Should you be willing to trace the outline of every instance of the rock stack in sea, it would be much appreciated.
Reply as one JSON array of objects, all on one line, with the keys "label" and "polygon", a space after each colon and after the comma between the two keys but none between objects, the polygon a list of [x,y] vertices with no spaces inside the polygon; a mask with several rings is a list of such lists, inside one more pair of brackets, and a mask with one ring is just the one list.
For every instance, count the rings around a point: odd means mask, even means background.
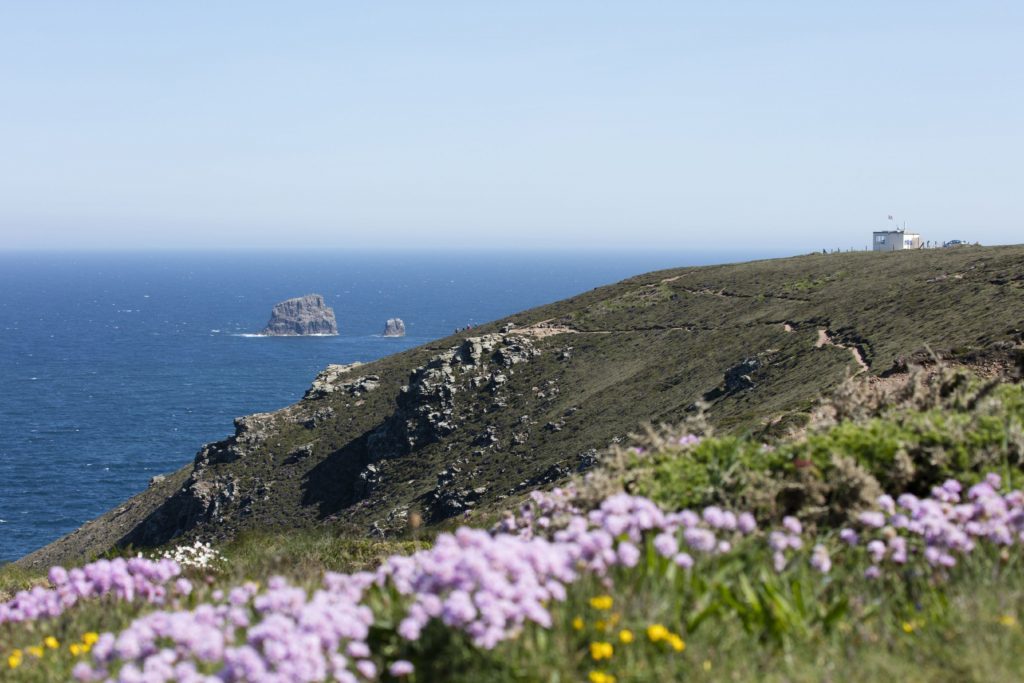
[{"label": "rock stack in sea", "polygon": [[383,336],[388,337],[400,337],[406,335],[405,326],[403,320],[399,318],[392,318],[387,320]]},{"label": "rock stack in sea", "polygon": [[325,335],[338,335],[338,330],[334,311],[326,305],[323,297],[319,294],[311,294],[287,300],[274,305],[270,320],[262,333],[266,335],[277,336]]}]

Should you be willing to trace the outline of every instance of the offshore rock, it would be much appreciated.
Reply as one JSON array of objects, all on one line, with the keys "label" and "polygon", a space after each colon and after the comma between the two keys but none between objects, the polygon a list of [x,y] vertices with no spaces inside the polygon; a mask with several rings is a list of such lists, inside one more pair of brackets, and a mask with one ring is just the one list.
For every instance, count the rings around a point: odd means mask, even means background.
[{"label": "offshore rock", "polygon": [[405,336],[406,332],[404,322],[401,318],[392,318],[387,320],[383,336],[388,337],[400,337]]},{"label": "offshore rock", "polygon": [[262,333],[266,335],[277,336],[338,335],[338,330],[334,311],[326,305],[322,296],[318,294],[311,294],[287,300],[274,305],[270,320]]}]

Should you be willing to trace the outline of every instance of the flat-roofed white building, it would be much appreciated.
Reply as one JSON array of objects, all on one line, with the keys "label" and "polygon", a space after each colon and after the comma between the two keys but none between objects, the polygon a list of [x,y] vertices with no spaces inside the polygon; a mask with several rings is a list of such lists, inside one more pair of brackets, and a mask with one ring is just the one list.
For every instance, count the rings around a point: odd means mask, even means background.
[{"label": "flat-roofed white building", "polygon": [[922,247],[922,240],[920,234],[908,232],[901,230],[891,230],[887,231],[875,231],[873,234],[873,251],[892,251],[908,249],[916,249]]}]

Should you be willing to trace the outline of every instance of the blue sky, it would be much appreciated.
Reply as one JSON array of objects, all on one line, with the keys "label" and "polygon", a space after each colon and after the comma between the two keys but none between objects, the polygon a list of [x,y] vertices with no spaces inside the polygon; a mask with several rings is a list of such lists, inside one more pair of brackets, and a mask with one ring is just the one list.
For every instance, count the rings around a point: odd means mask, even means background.
[{"label": "blue sky", "polygon": [[0,3],[0,248],[215,247],[573,247],[717,249],[738,246],[776,250],[863,247],[891,213],[928,238],[1024,242],[1024,2],[1000,2],[567,2],[83,2]]}]

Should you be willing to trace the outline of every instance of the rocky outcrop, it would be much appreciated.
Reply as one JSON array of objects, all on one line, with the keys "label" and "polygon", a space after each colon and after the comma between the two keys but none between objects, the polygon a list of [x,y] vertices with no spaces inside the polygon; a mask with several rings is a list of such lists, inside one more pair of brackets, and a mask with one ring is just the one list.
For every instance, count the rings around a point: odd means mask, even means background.
[{"label": "rocky outcrop", "polygon": [[756,383],[750,376],[762,366],[761,360],[757,358],[749,358],[736,365],[726,370],[725,377],[724,388],[726,393],[732,394],[756,387]]},{"label": "rocky outcrop", "polygon": [[339,334],[334,311],[326,305],[322,296],[318,294],[310,294],[287,300],[274,305],[270,320],[261,334],[276,336],[334,335]]},{"label": "rocky outcrop", "polygon": [[431,521],[437,522],[464,512],[476,506],[487,491],[487,486],[481,486],[470,489],[466,488],[453,490],[446,489],[439,483],[437,489],[432,493],[431,516]]},{"label": "rocky outcrop", "polygon": [[460,345],[434,357],[426,364],[412,371],[408,385],[402,387],[398,397],[396,411],[368,438],[368,448],[373,459],[397,457],[439,440],[456,430],[460,421],[456,403],[457,394],[476,386],[489,385],[496,391],[506,380],[512,366],[527,361],[540,353],[528,338],[501,334],[490,334],[466,339]]},{"label": "rocky outcrop", "polygon": [[369,375],[354,377],[350,377],[351,371],[363,364],[357,362],[346,365],[328,365],[326,369],[320,372],[303,398],[320,398],[336,392],[343,392],[355,398],[378,388],[381,379],[376,375]]},{"label": "rocky outcrop", "polygon": [[724,383],[704,394],[703,400],[708,402],[718,400],[727,396],[733,396],[758,387],[757,374],[765,369],[771,363],[773,356],[773,349],[755,356],[747,358],[725,370],[724,377]]},{"label": "rocky outcrop", "polygon": [[[277,475],[271,470],[257,474],[253,466],[277,456],[284,467],[296,467],[315,457],[316,439],[294,442],[283,448],[281,429],[288,423],[312,430],[336,418],[337,410],[318,401],[339,396],[358,400],[382,386],[379,374],[361,374],[362,363],[330,365],[317,376],[304,398],[319,403],[303,404],[282,414],[259,413],[235,419],[235,434],[225,440],[205,445],[196,456],[189,476],[168,500],[119,541],[124,545],[157,546],[197,528],[220,528],[248,517],[271,495]],[[459,405],[456,396],[473,391],[496,399],[516,367],[541,353],[527,337],[499,334],[468,338],[413,370],[397,397],[392,414],[367,436],[365,451],[351,487],[356,501],[364,500],[387,483],[381,460],[405,456],[448,436],[464,425],[474,402],[468,397]],[[430,520],[437,520],[467,511],[480,503],[488,489],[459,479],[460,468],[454,466],[443,475],[425,502]],[[500,438],[497,428],[489,424],[475,437],[474,446],[483,449],[499,448]],[[389,529],[400,522],[384,524]],[[270,455],[280,449],[280,456]]]},{"label": "rocky outcrop", "polygon": [[400,337],[405,336],[406,333],[404,321],[399,318],[392,318],[387,320],[383,336],[388,337]]},{"label": "rocky outcrop", "polygon": [[118,542],[122,545],[149,546],[160,545],[201,525],[221,525],[229,515],[247,515],[257,501],[266,499],[270,486],[258,477],[248,478],[244,485],[240,477],[228,471],[225,466],[247,457],[260,454],[275,426],[275,415],[271,413],[258,413],[235,419],[235,434],[225,440],[204,445],[195,458],[188,477],[177,491]]}]

